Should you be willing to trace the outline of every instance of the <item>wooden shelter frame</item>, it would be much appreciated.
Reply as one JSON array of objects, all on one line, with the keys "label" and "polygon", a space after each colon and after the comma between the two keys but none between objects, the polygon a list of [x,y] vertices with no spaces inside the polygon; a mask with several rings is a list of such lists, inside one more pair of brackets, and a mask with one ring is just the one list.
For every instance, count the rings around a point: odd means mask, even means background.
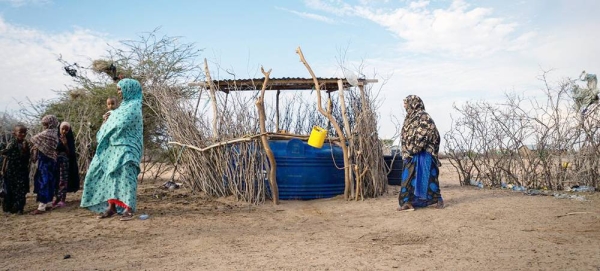
[{"label": "wooden shelter frame", "polygon": [[[353,198],[358,199],[362,192],[358,191],[360,181],[367,169],[362,172],[355,172],[357,191],[354,190],[352,170],[358,171],[356,167],[352,167],[349,159],[350,151],[347,146],[345,137],[340,126],[332,115],[331,101],[326,111],[322,106],[321,90],[328,94],[330,101],[332,92],[340,91],[339,95],[345,130],[350,131],[344,100],[344,90],[355,86],[360,90],[362,103],[365,103],[365,86],[371,83],[377,83],[378,79],[357,79],[352,85],[346,78],[317,78],[304,58],[299,47],[296,51],[300,58],[301,62],[305,65],[312,78],[269,78],[271,70],[266,71],[261,67],[264,78],[248,79],[213,80],[211,78],[206,58],[204,62],[206,77],[206,81],[194,82],[188,85],[197,86],[208,90],[213,109],[214,116],[212,125],[214,138],[219,138],[217,126],[218,120],[216,94],[217,90],[228,94],[232,91],[255,91],[260,89],[260,94],[255,102],[259,116],[260,133],[251,138],[260,137],[262,145],[271,166],[268,173],[273,201],[274,205],[279,203],[279,195],[276,180],[276,161],[267,141],[279,132],[279,96],[282,91],[292,91],[314,90],[317,95],[317,107],[320,113],[329,120],[338,136],[339,144],[343,151],[345,180],[344,198],[349,199]],[[276,115],[275,125],[276,133],[266,131],[264,97],[266,90],[276,91]],[[249,138],[240,138],[217,143],[202,149],[196,147],[175,142],[168,143],[191,148],[202,152],[214,147],[249,140]],[[306,136],[296,135],[295,138],[307,138]],[[283,135],[287,138],[292,135]],[[350,137],[350,143],[354,140]]]}]

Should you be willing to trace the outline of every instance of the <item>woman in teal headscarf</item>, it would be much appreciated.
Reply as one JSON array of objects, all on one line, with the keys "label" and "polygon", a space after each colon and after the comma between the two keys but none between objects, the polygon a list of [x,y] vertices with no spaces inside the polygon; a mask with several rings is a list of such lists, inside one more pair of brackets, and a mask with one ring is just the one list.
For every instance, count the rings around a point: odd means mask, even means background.
[{"label": "woman in teal headscarf", "polygon": [[97,145],[96,153],[89,167],[85,180],[82,198],[80,206],[102,214],[97,218],[108,218],[117,213],[123,214],[121,220],[132,220],[136,205],[137,177],[140,171],[139,166],[142,154],[143,140],[142,95],[141,85],[137,80],[129,79],[124,79],[118,82],[118,93],[122,100],[121,106],[112,112],[97,134]]}]

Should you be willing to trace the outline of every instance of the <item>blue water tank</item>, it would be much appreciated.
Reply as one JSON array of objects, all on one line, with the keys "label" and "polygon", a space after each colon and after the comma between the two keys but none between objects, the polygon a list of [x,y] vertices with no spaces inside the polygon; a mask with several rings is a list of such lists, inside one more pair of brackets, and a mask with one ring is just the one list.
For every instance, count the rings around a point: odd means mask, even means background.
[{"label": "blue water tank", "polygon": [[403,164],[402,160],[402,156],[399,154],[394,157],[393,155],[385,156],[384,155],[384,160],[387,166],[386,170],[389,168],[390,171],[387,176],[388,178],[388,185],[401,185],[402,177]]},{"label": "blue water tank", "polygon": [[283,200],[304,200],[333,197],[344,193],[345,183],[344,179],[343,160],[343,153],[341,147],[336,145],[324,144],[322,148],[318,149],[308,145],[307,142],[297,139],[289,140],[270,140],[269,145],[273,151],[277,165],[276,175],[279,192],[279,198]]}]

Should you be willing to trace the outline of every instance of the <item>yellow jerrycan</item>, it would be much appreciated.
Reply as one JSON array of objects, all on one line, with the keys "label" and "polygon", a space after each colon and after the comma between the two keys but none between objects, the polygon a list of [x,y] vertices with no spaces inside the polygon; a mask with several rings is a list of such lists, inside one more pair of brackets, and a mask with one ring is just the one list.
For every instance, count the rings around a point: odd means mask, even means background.
[{"label": "yellow jerrycan", "polygon": [[327,131],[327,130],[318,126],[314,126],[308,140],[308,145],[309,145],[315,148],[321,148],[323,145],[326,137]]}]

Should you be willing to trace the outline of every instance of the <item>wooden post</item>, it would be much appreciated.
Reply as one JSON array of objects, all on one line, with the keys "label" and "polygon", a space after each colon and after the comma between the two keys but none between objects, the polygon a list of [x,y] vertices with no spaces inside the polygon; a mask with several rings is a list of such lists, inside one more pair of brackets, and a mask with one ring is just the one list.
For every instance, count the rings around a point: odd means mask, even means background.
[{"label": "wooden post", "polygon": [[[300,56],[300,60],[305,66],[311,75],[314,83],[317,95],[317,103],[318,111],[328,119],[331,123],[339,137],[344,157],[348,157],[348,149],[346,145],[346,140],[344,135],[340,127],[337,122],[333,116],[323,109],[322,105],[321,96],[321,91],[319,83],[315,75],[310,66],[305,59],[300,47],[298,47],[295,52]],[[344,198],[349,199],[351,187],[350,178],[348,175],[348,171],[345,170],[345,185]],[[349,165],[345,163],[344,168],[349,167]]]},{"label": "wooden post", "polygon": [[368,105],[366,101],[366,96],[364,90],[364,85],[360,84],[359,87],[360,92],[361,96],[361,105]]},{"label": "wooden post", "polygon": [[344,95],[344,89],[342,80],[338,80],[338,90],[340,99],[341,107],[341,112],[344,124],[344,128],[349,136],[349,142],[350,142],[347,155],[344,155],[345,170],[350,182],[350,186],[351,192],[350,190],[351,197],[354,197],[355,190],[353,185],[354,181],[351,164],[350,155],[352,152],[352,147],[354,144],[354,140],[352,134],[351,128],[349,122],[346,112],[346,107]]},{"label": "wooden post", "polygon": [[201,87],[199,93],[199,95],[196,106],[195,105],[194,115],[192,116],[194,119],[194,123],[196,123],[196,117],[199,106],[200,100],[201,100],[203,87]]},{"label": "wooden post", "polygon": [[218,139],[219,134],[217,125],[218,121],[218,111],[216,97],[216,93],[215,87],[212,81],[209,70],[206,58],[204,59],[205,71],[206,79],[208,83],[209,87],[209,91],[212,104],[213,112],[213,120],[212,122],[213,136],[215,140]]},{"label": "wooden post", "polygon": [[[332,114],[333,108],[333,104],[331,98],[331,92],[327,92],[328,96],[327,105],[327,112],[330,116]],[[328,131],[331,130],[331,122],[329,122],[327,128]]]},{"label": "wooden post", "polygon": [[271,70],[267,72],[264,71],[263,67],[261,67],[261,71],[265,77],[262,87],[260,95],[255,103],[257,107],[259,115],[259,122],[261,133],[261,141],[266,154],[269,161],[270,166],[269,173],[269,182],[273,199],[273,203],[276,205],[279,204],[278,188],[276,180],[276,163],[273,152],[270,147],[268,143],[268,138],[266,130],[266,115],[264,105],[264,96],[266,88],[268,83]]},{"label": "wooden post", "polygon": [[[362,184],[364,175],[369,171],[368,165],[365,166],[362,172],[359,172],[358,164],[355,168],[356,180],[356,200],[358,200],[359,196],[364,200],[364,193]],[[371,108],[364,108],[369,106],[364,89],[364,84],[360,84],[358,85],[360,92],[361,98],[362,112],[369,112]],[[361,152],[366,154],[368,152],[364,148],[363,141],[359,139],[359,150],[355,152],[359,155],[361,155]],[[358,119],[362,118],[363,120],[365,116],[359,115]]]},{"label": "wooden post", "polygon": [[332,114],[333,106],[331,98],[331,94],[330,92],[326,93],[328,94],[328,106],[327,110],[328,114]]},{"label": "wooden post", "polygon": [[279,102],[280,90],[277,90],[276,95],[276,124],[275,122],[276,126],[275,132],[278,133],[280,130],[279,119],[280,113],[279,106]]}]

